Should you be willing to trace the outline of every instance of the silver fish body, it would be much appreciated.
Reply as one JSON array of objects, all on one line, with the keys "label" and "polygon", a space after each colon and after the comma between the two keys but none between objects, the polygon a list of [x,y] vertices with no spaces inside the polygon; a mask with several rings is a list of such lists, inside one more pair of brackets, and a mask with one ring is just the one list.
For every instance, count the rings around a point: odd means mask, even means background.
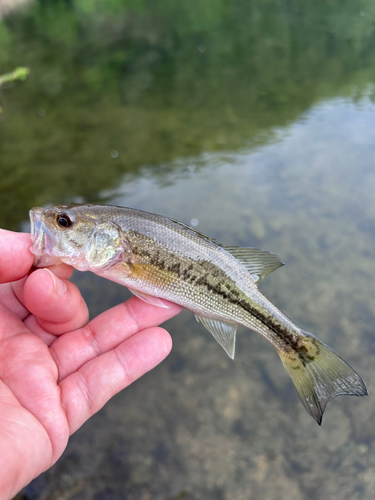
[{"label": "silver fish body", "polygon": [[263,295],[257,288],[257,284],[265,275],[283,265],[276,255],[253,248],[223,247],[197,231],[177,221],[162,216],[128,208],[103,205],[62,205],[47,209],[35,208],[30,211],[33,244],[31,250],[35,255],[35,266],[41,267],[64,262],[82,271],[89,270],[101,276],[126,286],[141,299],[162,307],[166,305],[159,298],[176,303],[192,311],[232,358],[234,357],[236,328],[240,324],[260,334],[275,347],[294,384],[303,404],[311,415],[320,423],[327,401],[340,394],[366,395],[367,390],[360,376],[340,357],[311,334],[298,327]]}]

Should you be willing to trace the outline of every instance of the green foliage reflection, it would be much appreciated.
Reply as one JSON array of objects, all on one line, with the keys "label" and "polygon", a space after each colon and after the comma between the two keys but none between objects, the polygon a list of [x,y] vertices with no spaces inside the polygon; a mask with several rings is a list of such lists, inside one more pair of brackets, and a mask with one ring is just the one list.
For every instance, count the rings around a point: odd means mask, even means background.
[{"label": "green foliage reflection", "polygon": [[30,71],[28,68],[22,67],[18,67],[20,68],[17,68],[13,71],[4,75],[0,75],[0,86],[7,82],[11,82],[17,80],[25,80]]},{"label": "green foliage reflection", "polygon": [[[18,65],[26,65],[33,70],[26,83],[6,91],[7,107],[2,116],[0,142],[0,195],[7,208],[1,215],[0,226],[15,227],[33,205],[79,199],[96,201],[102,189],[113,187],[125,171],[138,175],[141,166],[150,165],[149,170],[155,176],[165,175],[160,165],[175,158],[223,149],[231,150],[269,140],[273,130],[295,121],[313,104],[328,97],[361,95],[375,76],[375,3],[371,0],[260,0],[244,1],[238,0],[126,0],[78,0],[45,2],[40,0],[28,13],[12,17],[0,25],[0,66],[5,73]],[[112,158],[109,152],[114,149],[120,152],[117,159]]]}]

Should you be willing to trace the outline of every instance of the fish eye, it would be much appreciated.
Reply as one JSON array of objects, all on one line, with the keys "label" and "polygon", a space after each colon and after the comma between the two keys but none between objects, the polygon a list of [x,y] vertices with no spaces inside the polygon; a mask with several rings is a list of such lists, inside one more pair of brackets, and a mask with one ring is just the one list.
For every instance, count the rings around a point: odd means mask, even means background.
[{"label": "fish eye", "polygon": [[72,224],[72,222],[69,217],[65,214],[59,214],[56,219],[56,221],[59,227],[63,229],[65,229],[71,226]]}]

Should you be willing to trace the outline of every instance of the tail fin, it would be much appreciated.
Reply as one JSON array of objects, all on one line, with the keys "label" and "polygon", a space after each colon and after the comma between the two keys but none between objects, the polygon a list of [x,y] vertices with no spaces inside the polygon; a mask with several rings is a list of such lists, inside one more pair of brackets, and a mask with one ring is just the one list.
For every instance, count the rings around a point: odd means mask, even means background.
[{"label": "tail fin", "polygon": [[311,334],[307,332],[303,332],[305,336],[301,347],[293,353],[278,352],[282,362],[288,373],[303,404],[312,417],[321,425],[322,417],[328,401],[339,395],[350,395],[361,396],[368,395],[365,383],[356,371],[341,357]]}]

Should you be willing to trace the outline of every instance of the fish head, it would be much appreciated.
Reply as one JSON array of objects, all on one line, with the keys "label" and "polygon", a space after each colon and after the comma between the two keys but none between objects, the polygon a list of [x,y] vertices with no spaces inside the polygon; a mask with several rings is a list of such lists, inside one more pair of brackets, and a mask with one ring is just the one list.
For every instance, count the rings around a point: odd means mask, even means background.
[{"label": "fish head", "polygon": [[101,219],[94,215],[87,212],[79,205],[59,205],[46,209],[36,207],[30,210],[31,230],[32,245],[30,250],[35,256],[34,267],[44,267],[66,263],[81,271],[95,271],[111,267],[127,254],[128,246],[121,234],[121,229],[113,222]]}]

